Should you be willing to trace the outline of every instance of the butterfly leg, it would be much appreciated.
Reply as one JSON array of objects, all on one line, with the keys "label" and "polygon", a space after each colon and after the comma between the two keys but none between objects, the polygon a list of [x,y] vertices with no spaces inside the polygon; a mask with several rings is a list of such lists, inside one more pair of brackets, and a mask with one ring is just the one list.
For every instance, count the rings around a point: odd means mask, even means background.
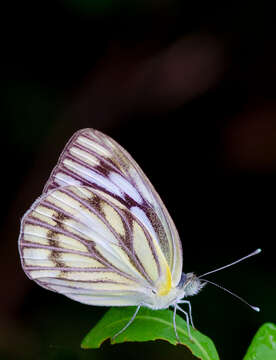
[{"label": "butterfly leg", "polygon": [[181,342],[180,341],[177,331],[176,324],[176,316],[177,304],[174,305],[173,321],[174,329],[176,337],[177,342]]},{"label": "butterfly leg", "polygon": [[189,308],[189,315],[191,324],[193,328],[195,328],[192,317],[192,312],[191,305],[190,301],[186,300],[182,300],[177,303],[185,304],[184,303],[188,304]]},{"label": "butterfly leg", "polygon": [[114,339],[128,328],[134,320],[141,306],[141,304],[139,305],[138,306],[129,322],[116,334],[112,337],[112,340],[114,340]]},{"label": "butterfly leg", "polygon": [[189,317],[188,313],[181,308],[176,304],[176,306],[177,310],[178,310],[185,314],[187,325],[188,334],[191,339],[190,326],[189,321]]}]

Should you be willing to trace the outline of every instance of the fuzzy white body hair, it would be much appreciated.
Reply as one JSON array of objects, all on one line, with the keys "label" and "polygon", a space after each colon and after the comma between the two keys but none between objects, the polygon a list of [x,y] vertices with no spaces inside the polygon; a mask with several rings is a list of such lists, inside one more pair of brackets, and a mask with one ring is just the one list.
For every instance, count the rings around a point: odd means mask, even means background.
[{"label": "fuzzy white body hair", "polygon": [[168,294],[163,296],[152,292],[145,300],[142,305],[156,310],[159,309],[165,309],[178,303],[184,298],[186,297],[195,295],[204,287],[205,283],[203,283],[197,278],[195,274],[191,273],[187,273],[189,274],[184,274],[186,278],[185,282],[179,286],[172,288]]}]

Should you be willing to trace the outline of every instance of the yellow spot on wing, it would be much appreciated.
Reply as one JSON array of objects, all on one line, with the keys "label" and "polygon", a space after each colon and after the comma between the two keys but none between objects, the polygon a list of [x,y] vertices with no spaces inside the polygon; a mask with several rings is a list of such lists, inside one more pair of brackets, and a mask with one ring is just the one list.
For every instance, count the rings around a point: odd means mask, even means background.
[{"label": "yellow spot on wing", "polygon": [[170,292],[172,284],[172,279],[170,270],[167,264],[167,263],[165,264],[166,270],[165,277],[165,281],[161,283],[158,289],[158,295],[162,296],[166,295]]},{"label": "yellow spot on wing", "polygon": [[170,270],[164,255],[159,246],[154,238],[152,238],[152,242],[156,251],[158,261],[160,265],[161,270],[160,279],[159,277],[157,265],[155,259],[153,255],[147,238],[144,232],[138,223],[134,221],[133,226],[133,239],[134,247],[136,254],[143,265],[147,273],[156,284],[158,294],[161,296],[167,295],[170,291],[172,286],[172,278]]}]

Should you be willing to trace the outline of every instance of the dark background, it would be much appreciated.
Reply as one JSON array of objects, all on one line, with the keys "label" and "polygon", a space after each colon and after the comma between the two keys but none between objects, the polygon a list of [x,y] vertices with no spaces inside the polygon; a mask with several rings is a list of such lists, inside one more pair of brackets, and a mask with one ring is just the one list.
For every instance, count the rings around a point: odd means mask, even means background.
[{"label": "dark background", "polygon": [[124,358],[192,359],[186,349],[161,342],[110,346],[106,343],[101,350],[81,351],[79,345],[83,337],[104,313],[106,309],[86,306],[40,288],[25,277],[20,264],[17,248],[20,218],[40,193],[65,143],[75,130],[85,127],[96,128],[110,135],[131,153],[151,180],[164,201],[177,226],[183,243],[184,271],[200,274],[239,258],[260,247],[264,250],[261,255],[235,267],[209,277],[242,296],[250,302],[261,307],[261,313],[255,313],[235,299],[210,285],[200,294],[192,299],[194,321],[198,329],[213,339],[222,359],[241,359],[258,327],[265,321],[276,321],[275,302],[276,298],[275,281],[276,121],[275,9],[267,6],[265,2],[235,2],[220,4],[166,0],[161,1],[61,0],[52,2],[10,2],[9,8],[1,8],[1,143],[1,214],[0,261],[1,266],[0,327],[0,359],[51,359],[106,359],[117,356]]}]

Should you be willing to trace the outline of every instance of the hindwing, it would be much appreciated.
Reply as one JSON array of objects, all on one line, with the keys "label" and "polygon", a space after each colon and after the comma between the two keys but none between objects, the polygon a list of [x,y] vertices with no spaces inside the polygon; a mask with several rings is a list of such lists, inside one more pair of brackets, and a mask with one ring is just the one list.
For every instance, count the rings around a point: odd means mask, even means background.
[{"label": "hindwing", "polygon": [[51,290],[56,291],[81,302],[97,305],[133,305],[140,304],[145,297],[152,295],[153,290],[161,295],[169,291],[171,286],[170,272],[165,258],[160,248],[159,243],[154,240],[139,218],[132,214],[127,207],[120,202],[115,204],[91,187],[69,185],[50,190],[40,197],[22,219],[21,231],[19,245],[23,268],[29,277],[41,285]]}]

